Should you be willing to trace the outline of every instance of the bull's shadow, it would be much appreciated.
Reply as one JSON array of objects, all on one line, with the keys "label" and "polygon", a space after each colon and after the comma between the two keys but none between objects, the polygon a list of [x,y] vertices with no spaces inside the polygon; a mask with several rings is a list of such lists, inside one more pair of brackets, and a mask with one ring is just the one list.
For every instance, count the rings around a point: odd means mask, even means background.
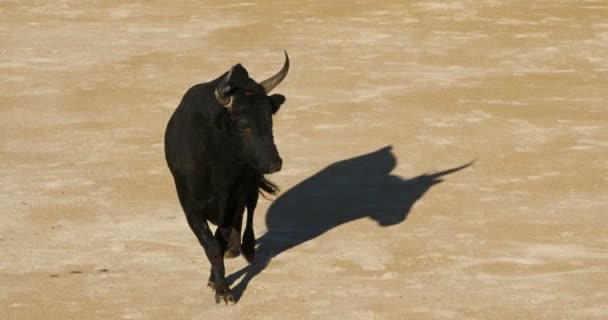
[{"label": "bull's shadow", "polygon": [[258,239],[255,262],[227,277],[230,283],[245,275],[233,290],[237,301],[241,297],[249,282],[258,274],[265,269],[273,258],[285,251],[317,237],[338,226],[362,218],[371,218],[383,227],[397,224],[405,220],[415,202],[423,196],[432,186],[442,182],[442,176],[470,167],[471,163],[434,173],[428,173],[409,179],[403,179],[390,173],[398,164],[390,145],[376,151],[332,164],[289,190],[276,199],[269,208],[266,217],[267,232]]}]

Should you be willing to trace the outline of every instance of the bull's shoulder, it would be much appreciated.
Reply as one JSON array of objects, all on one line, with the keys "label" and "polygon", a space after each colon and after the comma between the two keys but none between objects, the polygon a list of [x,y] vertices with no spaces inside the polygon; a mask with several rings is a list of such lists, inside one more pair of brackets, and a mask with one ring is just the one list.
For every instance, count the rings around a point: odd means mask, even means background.
[{"label": "bull's shoulder", "polygon": [[176,112],[181,113],[186,117],[194,120],[199,123],[202,121],[214,119],[216,115],[224,109],[222,105],[217,100],[215,96],[215,88],[217,84],[215,80],[211,82],[196,84],[188,89],[181,100]]},{"label": "bull's shoulder", "polygon": [[193,86],[187,90],[182,99],[179,108],[213,108],[217,106],[217,104],[212,87],[209,83],[202,83]]},{"label": "bull's shoulder", "polygon": [[184,95],[183,100],[191,101],[195,101],[209,105],[218,105],[217,99],[215,97],[215,90],[221,80],[221,77],[208,82],[196,84],[189,88]]},{"label": "bull's shoulder", "polygon": [[184,96],[185,97],[198,97],[208,95],[213,92],[213,87],[211,83],[200,83],[192,86],[187,90]]}]

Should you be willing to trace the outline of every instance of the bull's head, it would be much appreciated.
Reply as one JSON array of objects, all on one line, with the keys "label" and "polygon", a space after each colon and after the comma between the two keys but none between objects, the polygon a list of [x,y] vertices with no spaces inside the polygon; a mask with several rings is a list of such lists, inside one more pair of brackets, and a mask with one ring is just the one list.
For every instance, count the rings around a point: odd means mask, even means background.
[{"label": "bull's head", "polygon": [[272,124],[272,117],[285,101],[285,96],[278,94],[268,95],[287,75],[289,67],[289,59],[285,51],[285,62],[281,70],[275,75],[259,83],[249,77],[247,70],[239,64],[233,66],[220,82],[215,91],[215,95],[219,103],[226,107],[228,119],[220,119],[220,125],[228,130],[234,139],[238,156],[242,160],[248,162],[262,173],[267,174],[279,171],[282,166],[282,162],[273,139]]}]

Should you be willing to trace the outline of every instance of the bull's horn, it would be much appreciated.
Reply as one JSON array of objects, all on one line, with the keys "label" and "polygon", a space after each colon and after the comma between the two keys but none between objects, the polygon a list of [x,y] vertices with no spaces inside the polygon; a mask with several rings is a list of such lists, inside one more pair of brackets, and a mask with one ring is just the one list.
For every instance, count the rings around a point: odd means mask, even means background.
[{"label": "bull's horn", "polygon": [[231,90],[229,83],[233,76],[234,71],[237,66],[233,66],[226,75],[214,91],[216,99],[225,106],[229,107],[232,102],[232,97],[228,94]]},{"label": "bull's horn", "polygon": [[233,100],[232,96],[227,96],[224,94],[219,91],[221,90],[216,89],[215,92],[215,96],[218,101],[219,102],[223,105],[227,107],[231,107],[232,101]]},{"label": "bull's horn", "polygon": [[285,60],[284,64],[282,68],[278,73],[271,77],[261,82],[260,85],[264,87],[266,94],[270,93],[278,84],[280,84],[287,74],[289,69],[289,58],[286,51],[284,51],[285,56]]}]

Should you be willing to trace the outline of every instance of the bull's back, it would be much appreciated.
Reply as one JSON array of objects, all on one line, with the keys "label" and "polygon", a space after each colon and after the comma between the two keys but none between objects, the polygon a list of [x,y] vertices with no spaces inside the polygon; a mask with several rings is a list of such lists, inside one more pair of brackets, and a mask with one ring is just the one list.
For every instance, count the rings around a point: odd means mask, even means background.
[{"label": "bull's back", "polygon": [[208,98],[211,96],[210,89],[208,84],[198,84],[189,89],[184,96],[168,122],[165,132],[165,155],[167,163],[172,173],[181,172],[185,172],[203,169],[206,148],[205,144],[206,138],[204,134],[213,129],[208,116],[213,113],[214,103]]}]

